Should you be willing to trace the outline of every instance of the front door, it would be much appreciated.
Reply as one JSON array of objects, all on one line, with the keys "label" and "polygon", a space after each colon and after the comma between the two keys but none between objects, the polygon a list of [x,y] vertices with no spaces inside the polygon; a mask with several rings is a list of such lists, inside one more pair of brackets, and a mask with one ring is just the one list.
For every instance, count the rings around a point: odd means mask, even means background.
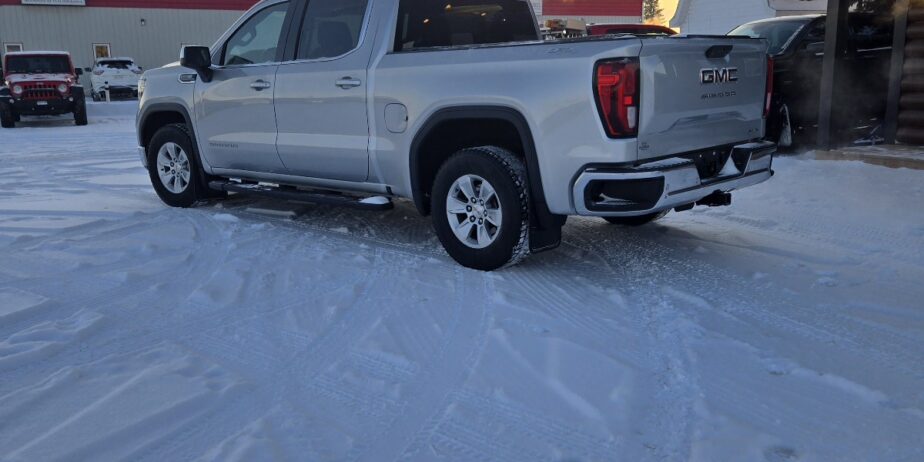
[{"label": "front door", "polygon": [[368,176],[368,151],[369,131],[367,115],[367,70],[373,46],[372,34],[364,34],[369,0],[311,0],[308,4],[299,33],[299,43],[295,61],[282,64],[277,72],[275,100],[278,131],[277,147],[279,155],[290,173],[301,176],[350,181],[365,181]]},{"label": "front door", "polygon": [[221,49],[211,82],[197,81],[195,109],[197,133],[202,141],[201,148],[208,163],[215,168],[284,174],[285,169],[276,151],[277,128],[273,101],[284,26],[291,7],[290,2],[284,1],[272,4],[252,14],[228,39]]}]

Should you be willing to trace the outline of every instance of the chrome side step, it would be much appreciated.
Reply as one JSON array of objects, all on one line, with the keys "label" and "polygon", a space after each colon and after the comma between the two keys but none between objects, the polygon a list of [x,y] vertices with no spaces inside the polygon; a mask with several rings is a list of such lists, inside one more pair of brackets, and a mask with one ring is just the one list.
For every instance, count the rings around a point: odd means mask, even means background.
[{"label": "chrome side step", "polygon": [[285,186],[275,186],[264,184],[243,183],[231,181],[213,181],[209,183],[209,188],[218,191],[222,191],[230,193],[252,195],[290,201],[339,206],[372,211],[384,211],[393,209],[394,205],[391,200],[383,196],[363,197],[353,196],[332,191],[306,190]]}]

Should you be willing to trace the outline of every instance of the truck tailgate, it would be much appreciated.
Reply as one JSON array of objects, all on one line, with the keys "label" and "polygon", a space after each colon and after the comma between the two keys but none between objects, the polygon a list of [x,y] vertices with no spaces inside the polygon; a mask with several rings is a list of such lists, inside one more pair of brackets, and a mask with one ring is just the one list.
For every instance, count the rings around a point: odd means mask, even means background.
[{"label": "truck tailgate", "polygon": [[735,38],[678,37],[644,40],[640,54],[641,90],[639,121],[639,159],[659,157],[741,142],[763,137],[764,128],[764,111],[767,81],[767,46],[765,41]]}]

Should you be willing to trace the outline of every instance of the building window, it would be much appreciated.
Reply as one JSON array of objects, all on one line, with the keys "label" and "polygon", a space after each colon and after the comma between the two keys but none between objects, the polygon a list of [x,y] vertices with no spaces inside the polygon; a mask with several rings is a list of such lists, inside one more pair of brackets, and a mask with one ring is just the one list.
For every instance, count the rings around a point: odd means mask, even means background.
[{"label": "building window", "polygon": [[106,43],[97,43],[93,45],[95,59],[106,58],[111,58],[111,49],[110,44]]},{"label": "building window", "polygon": [[4,43],[3,46],[3,51],[4,53],[19,52],[23,51],[23,44],[21,43]]}]

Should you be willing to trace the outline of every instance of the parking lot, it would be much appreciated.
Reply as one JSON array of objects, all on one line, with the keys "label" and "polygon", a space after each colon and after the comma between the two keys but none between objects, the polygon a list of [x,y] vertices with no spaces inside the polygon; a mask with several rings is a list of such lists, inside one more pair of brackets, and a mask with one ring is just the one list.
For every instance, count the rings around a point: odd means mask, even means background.
[{"label": "parking lot", "polygon": [[924,447],[924,171],[814,158],[811,153],[777,159],[775,179],[735,195],[732,207],[678,212],[651,226],[630,230],[585,217],[568,220],[563,246],[510,269],[487,274],[461,268],[444,253],[425,219],[406,201],[385,214],[240,198],[188,210],[166,208],[157,198],[135,152],[134,113],[137,102],[89,103],[90,126],[76,128],[70,118],[29,120],[0,133],[0,455],[2,460],[382,460],[750,460],[923,460]]}]

